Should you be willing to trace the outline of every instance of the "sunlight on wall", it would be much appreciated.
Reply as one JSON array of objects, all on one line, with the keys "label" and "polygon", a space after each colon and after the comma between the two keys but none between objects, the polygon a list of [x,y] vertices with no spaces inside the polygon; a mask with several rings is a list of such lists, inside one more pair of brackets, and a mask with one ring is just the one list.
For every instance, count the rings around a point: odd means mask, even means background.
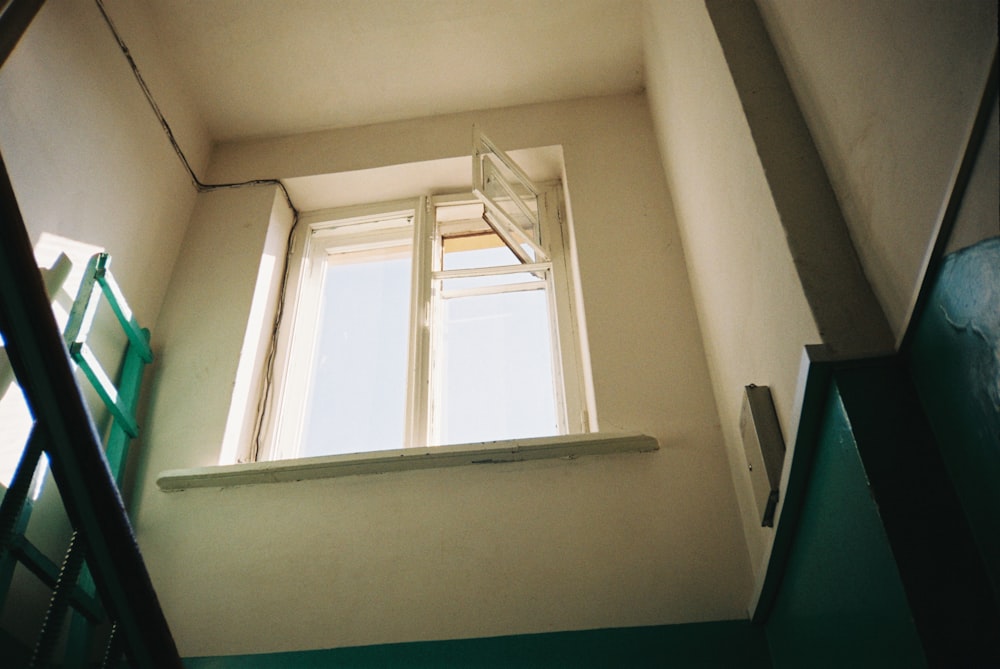
[{"label": "sunlight on wall", "polygon": [[[5,352],[0,346],[0,430],[0,485],[9,486],[32,425],[32,417],[23,395],[12,377]],[[92,255],[104,250],[100,247],[43,232],[35,248],[35,256],[39,267],[53,270],[63,254],[71,264],[66,277],[51,296],[53,311],[59,329],[65,329],[74,298],[78,291],[87,262]],[[31,497],[36,498],[40,491],[45,467],[39,467],[32,485]]]},{"label": "sunlight on wall", "polygon": [[245,435],[247,439],[252,439],[253,422],[248,425],[248,412],[251,408],[249,402],[257,349],[259,344],[259,333],[264,332],[264,319],[276,260],[274,255],[265,252],[261,257],[254,294],[245,335],[240,354],[240,362],[234,384],[231,407],[226,424],[219,464],[231,464],[237,461],[241,444]]}]

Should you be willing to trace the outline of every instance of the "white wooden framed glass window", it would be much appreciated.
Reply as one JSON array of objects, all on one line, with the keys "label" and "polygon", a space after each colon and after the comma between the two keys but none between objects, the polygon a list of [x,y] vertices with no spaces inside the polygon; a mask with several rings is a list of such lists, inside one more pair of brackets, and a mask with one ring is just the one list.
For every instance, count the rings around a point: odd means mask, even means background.
[{"label": "white wooden framed glass window", "polygon": [[561,188],[558,183],[536,186],[521,173],[513,176],[482,164],[507,161],[491,145],[473,157],[474,166],[485,172],[474,193],[427,197],[304,214],[289,260],[293,267],[286,290],[286,314],[277,339],[275,391],[259,459],[267,460],[581,433],[589,428],[584,408],[581,354],[563,221]]},{"label": "white wooden framed glass window", "polygon": [[485,207],[483,218],[510,250],[523,263],[548,261],[549,257],[543,246],[543,234],[537,203],[540,192],[530,179],[510,157],[477,129],[474,129],[473,180],[473,192]]}]

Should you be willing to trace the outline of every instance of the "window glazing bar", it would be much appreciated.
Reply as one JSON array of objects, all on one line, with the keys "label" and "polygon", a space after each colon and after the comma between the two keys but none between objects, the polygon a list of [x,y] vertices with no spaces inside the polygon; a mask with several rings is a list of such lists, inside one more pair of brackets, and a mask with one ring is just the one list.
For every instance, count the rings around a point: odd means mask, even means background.
[{"label": "window glazing bar", "polygon": [[428,198],[422,196],[414,214],[410,311],[409,364],[404,438],[406,447],[421,447],[426,445],[428,440],[429,364],[431,347],[429,323],[430,319],[431,283],[429,270],[432,266],[435,240],[434,229],[434,210]]},{"label": "window glazing bar", "polygon": [[448,270],[439,270],[432,273],[432,278],[437,280],[467,278],[471,278],[512,274],[535,273],[544,273],[551,269],[551,263],[530,263],[532,264],[510,265],[480,268],[468,268]]},{"label": "window glazing bar", "polygon": [[543,281],[531,281],[533,282],[518,283],[457,289],[442,289],[438,292],[441,299],[448,299],[505,294],[538,290],[545,290],[547,287],[547,282]]}]

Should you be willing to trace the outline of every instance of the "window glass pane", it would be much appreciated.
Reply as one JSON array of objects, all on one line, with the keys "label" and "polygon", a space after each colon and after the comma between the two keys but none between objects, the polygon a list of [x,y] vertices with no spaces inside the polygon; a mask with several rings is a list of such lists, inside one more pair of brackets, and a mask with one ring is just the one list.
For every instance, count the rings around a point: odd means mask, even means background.
[{"label": "window glass pane", "polygon": [[558,433],[558,422],[553,388],[551,346],[546,290],[532,290],[443,300],[441,358],[439,367],[441,386],[439,391],[438,444],[463,443],[553,435]]},{"label": "window glass pane", "polygon": [[483,192],[491,200],[507,215],[512,222],[537,244],[541,245],[537,207],[537,201],[533,193],[519,181],[517,176],[492,155],[484,158],[484,177]]},{"label": "window glass pane", "polygon": [[352,263],[350,254],[340,256],[326,268],[318,334],[300,455],[304,456],[368,451],[403,447],[406,394],[411,272],[411,258],[393,251],[374,258],[369,251]]}]

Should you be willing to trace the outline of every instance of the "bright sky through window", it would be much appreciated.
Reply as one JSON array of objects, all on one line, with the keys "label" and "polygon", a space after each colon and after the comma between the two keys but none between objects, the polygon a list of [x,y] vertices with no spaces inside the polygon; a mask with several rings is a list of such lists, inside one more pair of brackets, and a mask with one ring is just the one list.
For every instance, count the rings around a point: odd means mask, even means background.
[{"label": "bright sky through window", "polygon": [[407,382],[411,256],[395,257],[387,253],[351,262],[349,253],[326,268],[313,371],[301,451],[302,456],[399,448],[403,445]]},{"label": "bright sky through window", "polygon": [[[444,443],[462,443],[559,434],[553,387],[551,345],[546,286],[529,273],[446,280],[445,288],[501,286],[526,289],[443,299],[441,362],[442,366],[440,441]],[[444,265],[453,269],[504,264],[512,254],[503,247],[473,250],[445,255],[465,256]]]}]

